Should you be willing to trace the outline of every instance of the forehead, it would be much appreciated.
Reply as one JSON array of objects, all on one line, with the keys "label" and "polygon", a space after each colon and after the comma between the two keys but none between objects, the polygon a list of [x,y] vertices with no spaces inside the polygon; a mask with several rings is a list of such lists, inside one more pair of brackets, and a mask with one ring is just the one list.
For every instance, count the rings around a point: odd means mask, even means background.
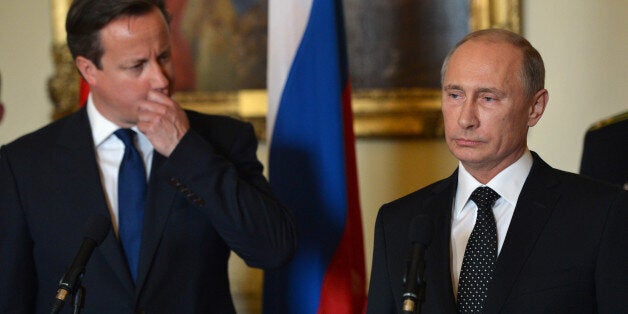
[{"label": "forehead", "polygon": [[473,39],[463,44],[457,48],[451,56],[445,74],[445,80],[459,77],[463,75],[479,78],[479,76],[497,77],[498,76],[511,76],[519,73],[522,67],[522,59],[523,55],[520,49],[513,45],[502,41],[498,41],[482,39]]},{"label": "forehead", "polygon": [[100,36],[103,47],[107,50],[107,48],[113,49],[115,48],[142,42],[144,44],[149,41],[158,42],[167,41],[168,35],[168,28],[166,20],[157,8],[153,8],[153,10],[140,15],[132,15],[122,16],[113,20],[100,30]]}]

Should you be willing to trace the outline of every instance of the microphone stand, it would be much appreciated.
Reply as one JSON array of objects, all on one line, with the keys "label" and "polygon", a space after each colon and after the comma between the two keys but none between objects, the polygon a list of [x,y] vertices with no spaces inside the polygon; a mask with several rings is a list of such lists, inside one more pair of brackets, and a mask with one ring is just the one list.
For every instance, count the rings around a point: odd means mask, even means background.
[{"label": "microphone stand", "polygon": [[412,274],[412,270],[408,276],[407,280],[414,280],[414,285],[407,283],[410,289],[407,289],[410,291],[405,292],[402,297],[403,301],[402,312],[404,314],[420,314],[421,310],[421,304],[424,299],[425,287],[426,286],[425,281],[422,277],[424,266],[424,262],[420,262],[418,267],[418,271],[414,274]]},{"label": "microphone stand", "polygon": [[425,251],[429,245],[433,236],[433,223],[430,217],[426,215],[418,215],[412,221],[410,225],[409,238],[412,244],[412,248],[406,271],[404,278],[404,288],[402,313],[407,314],[415,314],[420,313],[421,304],[424,299],[425,287],[426,285],[424,273],[425,267]]},{"label": "microphone stand", "polygon": [[80,314],[80,313],[84,306],[84,302],[85,290],[81,283],[79,281],[79,287],[76,292],[76,293],[73,297],[73,314]]},{"label": "microphone stand", "polygon": [[85,290],[82,284],[82,278],[83,274],[81,272],[78,276],[74,289],[67,284],[59,290],[51,308],[51,314],[56,314],[60,312],[63,307],[65,302],[64,300],[67,299],[68,295],[71,297],[73,310],[72,311],[73,314],[80,314],[80,313],[84,306]]},{"label": "microphone stand", "polygon": [[86,230],[86,234],[80,247],[68,269],[59,280],[57,293],[53,302],[50,308],[50,313],[53,314],[59,313],[65,304],[68,295],[72,296],[73,309],[73,313],[79,313],[84,306],[84,298],[85,290],[82,284],[82,279],[85,272],[86,265],[94,250],[105,238],[109,232],[110,228],[110,219],[100,215],[93,215],[88,221]]}]

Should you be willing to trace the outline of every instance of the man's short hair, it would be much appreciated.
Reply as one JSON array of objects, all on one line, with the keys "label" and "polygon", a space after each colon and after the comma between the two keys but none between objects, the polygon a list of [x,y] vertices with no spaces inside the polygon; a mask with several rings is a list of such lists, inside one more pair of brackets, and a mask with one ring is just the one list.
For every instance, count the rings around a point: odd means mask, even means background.
[{"label": "man's short hair", "polygon": [[473,32],[467,35],[454,46],[447,55],[443,63],[441,70],[441,86],[449,63],[449,61],[454,52],[463,44],[472,40],[481,40],[493,42],[501,42],[510,44],[516,47],[521,51],[523,56],[522,67],[519,74],[520,78],[524,85],[525,93],[528,97],[532,97],[535,93],[544,88],[545,74],[544,62],[540,54],[530,43],[530,42],[520,35],[510,31],[502,29],[486,29]]},{"label": "man's short hair", "polygon": [[112,21],[121,17],[130,16],[140,16],[148,13],[157,7],[169,23],[170,15],[167,11],[163,0],[74,0],[71,5],[67,15],[66,22],[67,44],[74,60],[79,55],[91,60],[100,70],[101,66],[101,58],[104,53],[99,34],[100,30]]}]

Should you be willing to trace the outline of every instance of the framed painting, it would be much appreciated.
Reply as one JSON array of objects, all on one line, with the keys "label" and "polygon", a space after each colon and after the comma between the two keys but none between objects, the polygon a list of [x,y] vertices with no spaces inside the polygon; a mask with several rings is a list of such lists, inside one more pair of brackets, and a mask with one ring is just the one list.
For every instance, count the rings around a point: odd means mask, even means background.
[{"label": "framed painting", "polygon": [[[357,136],[363,138],[392,137],[437,138],[443,135],[442,120],[440,112],[440,68],[447,51],[470,30],[498,27],[520,32],[520,0],[436,0],[414,1],[395,0],[381,1],[343,0],[354,117],[354,128]],[[266,90],[267,16],[268,0],[165,0],[172,15],[171,30],[176,77],[175,98],[185,108],[211,114],[224,114],[252,122],[260,139],[264,138],[267,103]],[[57,118],[76,110],[78,101],[78,77],[65,41],[64,21],[71,0],[52,0],[53,30],[54,34],[53,53],[55,72],[49,83],[49,91],[55,107],[53,117]]]}]

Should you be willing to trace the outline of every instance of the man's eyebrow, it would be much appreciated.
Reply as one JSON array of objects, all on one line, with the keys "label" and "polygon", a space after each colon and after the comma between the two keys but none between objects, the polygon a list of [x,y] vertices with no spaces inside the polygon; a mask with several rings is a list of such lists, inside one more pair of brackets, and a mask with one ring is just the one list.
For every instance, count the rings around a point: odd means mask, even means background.
[{"label": "man's eyebrow", "polygon": [[499,97],[503,97],[507,94],[506,93],[499,89],[495,88],[486,87],[484,88],[480,88],[475,91],[478,93],[491,93],[496,95]]},{"label": "man's eyebrow", "polygon": [[454,84],[448,84],[443,87],[443,90],[461,90],[463,89],[459,86]]},{"label": "man's eyebrow", "polygon": [[[474,90],[472,91],[475,93],[491,93],[496,95],[499,97],[503,97],[507,94],[501,90],[497,88],[489,87],[482,87]],[[443,90],[447,91],[454,90],[462,90],[464,89],[460,86],[455,84],[448,84],[443,87]]]},{"label": "man's eyebrow", "polygon": [[145,58],[133,58],[124,61],[119,64],[119,66],[123,68],[126,67],[132,66],[146,62],[148,60]]},{"label": "man's eyebrow", "polygon": [[160,56],[166,54],[168,54],[172,52],[172,46],[169,44],[167,45],[161,49],[161,50],[159,54]]}]

